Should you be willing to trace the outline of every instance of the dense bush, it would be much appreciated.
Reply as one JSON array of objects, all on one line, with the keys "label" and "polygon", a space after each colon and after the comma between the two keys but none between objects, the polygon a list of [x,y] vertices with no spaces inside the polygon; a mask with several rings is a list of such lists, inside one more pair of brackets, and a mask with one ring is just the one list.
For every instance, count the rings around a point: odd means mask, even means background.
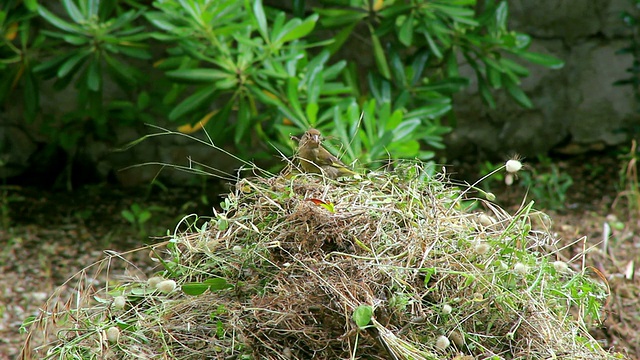
[{"label": "dense bush", "polygon": [[[385,1],[321,0],[309,4],[303,1],[277,3],[280,8],[264,6],[262,1],[207,0],[153,1],[151,6],[135,0],[63,0],[59,3],[11,0],[0,7],[0,27],[2,31],[0,97],[5,106],[21,92],[25,119],[43,118],[45,126],[56,129],[52,139],[71,152],[87,132],[100,138],[120,127],[134,124],[171,122],[187,133],[203,125],[218,144],[233,140],[236,145],[271,142],[287,155],[292,152],[289,136],[313,125],[345,144],[345,160],[376,166],[374,161],[392,158],[418,158],[426,161],[434,156],[433,149],[442,148],[442,137],[455,122],[441,120],[452,111],[452,95],[471,83],[457,69],[462,61],[472,66],[479,91],[487,106],[495,106],[493,92],[504,90],[523,107],[533,106],[518,84],[529,72],[518,61],[524,60],[550,67],[561,67],[561,60],[528,51],[530,37],[507,29],[508,8],[507,1],[443,0]],[[77,95],[76,110],[67,114],[40,114],[38,98],[44,80],[54,79],[54,88]]]}]

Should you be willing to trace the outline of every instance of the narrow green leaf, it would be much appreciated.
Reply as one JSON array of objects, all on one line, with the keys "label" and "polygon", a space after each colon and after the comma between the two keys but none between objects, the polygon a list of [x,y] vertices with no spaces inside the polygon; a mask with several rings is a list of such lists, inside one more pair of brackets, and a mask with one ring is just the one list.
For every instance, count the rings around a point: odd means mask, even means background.
[{"label": "narrow green leaf", "polygon": [[88,69],[87,80],[87,85],[90,90],[96,92],[100,90],[102,82],[102,76],[100,68],[100,60],[96,58],[90,62]]},{"label": "narrow green leaf", "polygon": [[492,87],[496,89],[500,89],[502,87],[501,74],[501,73],[492,67],[488,66],[486,69],[487,77],[489,83]]},{"label": "narrow green leaf", "polygon": [[383,77],[387,79],[391,79],[390,70],[387,61],[384,50],[379,39],[371,25],[369,25],[373,47],[374,53],[374,59],[380,73]]},{"label": "narrow green leaf", "polygon": [[338,50],[342,48],[343,45],[349,37],[355,27],[356,23],[351,23],[353,24],[348,25],[338,32],[339,33],[332,37],[334,41],[326,48],[330,53],[333,56]]},{"label": "narrow green leaf", "polygon": [[173,80],[189,83],[200,83],[213,82],[231,77],[234,75],[224,71],[214,69],[202,68],[197,68],[195,69],[182,69],[174,70],[166,72],[167,77]]},{"label": "narrow green leaf", "polygon": [[290,77],[287,81],[287,99],[293,108],[298,118],[304,117],[301,105],[299,98],[298,85],[299,83],[298,79],[294,77]]},{"label": "narrow green leaf", "polygon": [[495,100],[494,100],[490,90],[483,78],[482,78],[480,74],[477,74],[479,89],[480,94],[484,102],[492,109],[496,108]]},{"label": "narrow green leaf", "polygon": [[404,121],[394,129],[392,130],[393,134],[393,142],[400,142],[404,141],[409,140],[415,131],[422,122],[418,119]]},{"label": "narrow green leaf", "polygon": [[238,103],[237,118],[234,139],[236,145],[239,145],[244,138],[246,134],[251,126],[251,114],[250,107],[247,101],[242,97]]},{"label": "narrow green leaf", "polygon": [[187,0],[177,0],[178,3],[180,3],[181,7],[189,14],[192,20],[193,20],[200,25],[204,25],[202,19],[202,11],[200,7],[195,1]]},{"label": "narrow green leaf", "polygon": [[38,0],[24,0],[25,7],[31,12],[36,11],[38,6],[37,1]]},{"label": "narrow green leaf", "polygon": [[386,157],[386,150],[392,142],[394,136],[392,131],[385,131],[382,136],[372,139],[372,145],[369,151],[370,156],[372,160],[381,158]]},{"label": "narrow green leaf", "polygon": [[501,64],[504,68],[509,70],[521,77],[525,77],[529,76],[530,73],[528,69],[523,66],[520,65],[509,59],[503,57],[499,59],[500,64]]},{"label": "narrow green leaf", "polygon": [[148,60],[152,58],[152,54],[146,49],[137,47],[127,46],[117,46],[117,49],[123,54],[136,59],[144,60]]},{"label": "narrow green leaf", "polygon": [[409,15],[411,16],[406,17],[405,20],[401,26],[398,34],[398,38],[401,43],[407,47],[412,45],[413,37],[413,21],[414,23],[413,15]]},{"label": "narrow green leaf", "polygon": [[298,118],[294,112],[282,102],[279,98],[275,97],[269,97],[262,91],[262,87],[247,84],[246,86],[257,99],[266,104],[270,104],[276,106],[279,112],[285,117],[293,122],[297,127],[302,128],[306,128],[310,125],[305,123],[304,119]]},{"label": "narrow green leaf", "polygon": [[38,10],[39,15],[54,26],[62,30],[67,32],[79,34],[83,34],[83,30],[79,27],[73,24],[67,22],[61,19],[52,13],[43,6],[39,5],[37,10]]},{"label": "narrow green leaf", "polygon": [[268,31],[267,22],[265,14],[262,3],[262,0],[255,0],[253,6],[253,14],[255,18],[258,25],[258,29],[261,35],[265,40],[269,39]]},{"label": "narrow green leaf", "polygon": [[126,83],[127,86],[132,86],[136,84],[136,79],[140,76],[138,72],[133,68],[121,62],[115,58],[110,56],[106,53],[103,53],[103,57],[109,66],[109,70],[113,71],[113,74],[122,82]]},{"label": "narrow green leaf", "polygon": [[203,283],[197,282],[199,283],[186,283],[181,286],[182,291],[187,295],[196,296],[200,295],[207,291],[209,289],[209,285]]},{"label": "narrow green leaf", "polygon": [[44,62],[40,63],[33,68],[33,72],[37,74],[45,74],[45,78],[50,77],[46,75],[54,76],[57,71],[54,71],[73,54],[64,53]]},{"label": "narrow green leaf", "polygon": [[313,127],[316,125],[317,120],[317,116],[319,109],[319,107],[317,103],[313,102],[314,103],[308,103],[306,109],[307,120],[308,120],[310,125]]},{"label": "narrow green leaf", "polygon": [[169,120],[174,121],[189,113],[197,110],[205,104],[212,99],[216,92],[216,88],[212,86],[205,86],[197,91],[193,94],[184,100],[173,109],[169,114]]},{"label": "narrow green leaf", "polygon": [[171,21],[171,19],[166,14],[158,12],[148,12],[144,13],[144,17],[155,26],[160,29],[170,32],[175,31],[176,27]]},{"label": "narrow green leaf", "polygon": [[63,40],[66,42],[75,46],[78,46],[86,44],[89,42],[89,38],[83,36],[79,36],[72,34],[68,34],[63,36]]},{"label": "narrow green leaf", "polygon": [[422,79],[422,75],[426,65],[429,59],[429,52],[424,49],[419,51],[415,55],[410,67],[411,71],[413,71],[411,79],[411,85],[414,86]]},{"label": "narrow green leaf", "polygon": [[89,51],[83,50],[81,51],[77,51],[75,55],[72,56],[68,59],[58,68],[57,75],[60,78],[64,78],[74,69],[79,66],[80,62],[84,60],[90,53]]},{"label": "narrow green leaf", "polygon": [[522,90],[519,86],[512,81],[510,77],[504,75],[503,82],[507,91],[515,101],[525,108],[533,108],[533,105],[528,97]]},{"label": "narrow green leaf", "polygon": [[497,7],[496,6],[495,17],[495,22],[497,27],[500,31],[505,32],[507,29],[508,10],[508,6],[507,1],[501,1]]},{"label": "narrow green leaf", "polygon": [[238,86],[238,81],[237,77],[228,77],[226,78],[215,82],[215,88],[219,89],[220,90],[226,90],[234,88]]},{"label": "narrow green leaf", "polygon": [[449,77],[443,80],[432,82],[427,85],[416,88],[417,91],[422,92],[436,91],[441,93],[448,94],[452,94],[457,92],[468,86],[470,83],[469,79],[460,77]]},{"label": "narrow green leaf", "polygon": [[149,106],[151,98],[148,92],[146,91],[141,91],[136,102],[136,106],[138,110],[142,111],[146,109]]},{"label": "narrow green leaf", "polygon": [[[310,33],[314,28],[318,20],[318,14],[313,14],[306,19],[302,22],[294,26],[290,29],[287,29],[287,23],[284,27],[283,30],[278,39],[276,39],[276,43],[283,44],[295,40],[302,38]],[[289,21],[294,22],[299,19],[295,18]]]},{"label": "narrow green leaf", "polygon": [[314,12],[320,14],[321,18],[320,20],[321,24],[325,27],[341,27],[347,25],[352,25],[357,23],[368,16],[368,13],[363,11],[347,9],[328,9],[314,8]]},{"label": "narrow green leaf", "polygon": [[[100,4],[102,0],[89,0],[85,1],[81,1],[81,3],[88,3],[87,6],[86,12],[89,18],[94,17],[98,17],[100,8]],[[103,1],[103,3],[108,3],[107,1]]]},{"label": "narrow green leaf", "polygon": [[442,59],[443,56],[442,53],[428,31],[424,31],[421,33],[423,33],[432,52],[437,58]]},{"label": "narrow green leaf", "polygon": [[397,128],[402,122],[403,118],[403,114],[404,115],[402,110],[398,109],[399,110],[395,110],[385,124],[385,130],[393,130]]},{"label": "narrow green leaf", "polygon": [[542,65],[549,68],[554,69],[561,69],[564,65],[564,61],[561,60],[553,56],[545,54],[524,51],[516,53],[519,56],[531,62]]},{"label": "narrow green leaf", "polygon": [[452,109],[451,103],[444,103],[440,104],[438,103],[434,103],[419,108],[407,113],[404,117],[406,121],[413,118],[422,119],[428,118],[429,119],[433,119],[441,117]]},{"label": "narrow green leaf", "polygon": [[75,23],[80,24],[86,21],[85,17],[80,11],[73,0],[62,0],[63,5],[67,13]]},{"label": "narrow green leaf", "polygon": [[208,285],[210,290],[213,291],[217,291],[232,288],[233,286],[234,285],[228,283],[225,278],[211,278],[206,280],[205,279],[204,284]]}]

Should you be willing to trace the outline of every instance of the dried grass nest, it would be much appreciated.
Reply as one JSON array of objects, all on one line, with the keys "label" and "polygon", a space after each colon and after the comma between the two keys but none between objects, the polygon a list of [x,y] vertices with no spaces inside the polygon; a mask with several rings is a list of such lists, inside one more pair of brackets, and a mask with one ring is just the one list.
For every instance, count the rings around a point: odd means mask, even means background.
[{"label": "dried grass nest", "polygon": [[[604,351],[585,329],[606,298],[606,287],[558,259],[554,237],[547,230],[537,230],[532,218],[541,216],[529,204],[512,216],[488,201],[465,198],[460,187],[450,185],[443,175],[429,176],[420,165],[410,164],[390,173],[373,173],[364,178],[333,181],[317,175],[300,174],[292,177],[248,178],[239,181],[223,203],[224,212],[218,213],[201,227],[175,233],[170,240],[153,246],[152,256],[159,262],[159,271],[146,277],[111,278],[104,288],[95,291],[85,285],[65,307],[53,307],[54,295],[41,315],[33,321],[24,357],[100,359],[539,359],[613,359],[621,356]],[[28,342],[41,330],[57,333],[57,339],[38,347]],[[116,272],[114,255],[100,271]],[[92,280],[85,270],[75,284]],[[475,202],[475,210],[467,210]]]}]

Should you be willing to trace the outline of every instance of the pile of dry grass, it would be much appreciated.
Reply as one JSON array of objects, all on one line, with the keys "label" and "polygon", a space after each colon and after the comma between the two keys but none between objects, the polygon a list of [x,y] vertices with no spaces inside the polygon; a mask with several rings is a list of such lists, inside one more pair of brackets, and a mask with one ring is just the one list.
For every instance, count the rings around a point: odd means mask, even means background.
[{"label": "pile of dry grass", "polygon": [[[363,179],[351,179],[338,182],[307,174],[292,177],[254,178],[241,180],[222,206],[225,210],[199,229],[175,234],[168,242],[154,246],[153,253],[162,268],[151,281],[135,276],[111,282],[97,292],[85,287],[67,307],[53,309],[52,304],[34,321],[30,336],[41,330],[63,329],[54,341],[41,347],[27,346],[24,358],[36,352],[40,358],[171,359],[453,359],[598,359],[617,358],[603,350],[585,329],[585,320],[597,315],[606,295],[604,287],[555,258],[554,239],[547,231],[531,229],[532,208],[529,204],[513,216],[482,200],[463,200],[459,188],[447,185],[443,176],[428,176],[419,165],[406,165],[394,173],[371,174]],[[478,207],[490,213],[479,215]],[[466,206],[480,205],[470,212]],[[83,274],[83,283],[92,280]]]}]

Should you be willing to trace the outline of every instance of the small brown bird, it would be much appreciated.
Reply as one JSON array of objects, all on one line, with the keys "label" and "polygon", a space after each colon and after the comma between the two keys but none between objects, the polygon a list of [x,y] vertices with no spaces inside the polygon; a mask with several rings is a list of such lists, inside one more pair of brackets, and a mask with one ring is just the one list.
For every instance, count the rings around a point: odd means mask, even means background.
[{"label": "small brown bird", "polygon": [[299,141],[298,156],[300,160],[300,166],[305,172],[312,173],[320,173],[332,179],[335,179],[342,176],[351,176],[357,174],[352,171],[342,162],[338,158],[334,156],[321,145],[321,133],[316,129],[311,128],[305,133]]}]

